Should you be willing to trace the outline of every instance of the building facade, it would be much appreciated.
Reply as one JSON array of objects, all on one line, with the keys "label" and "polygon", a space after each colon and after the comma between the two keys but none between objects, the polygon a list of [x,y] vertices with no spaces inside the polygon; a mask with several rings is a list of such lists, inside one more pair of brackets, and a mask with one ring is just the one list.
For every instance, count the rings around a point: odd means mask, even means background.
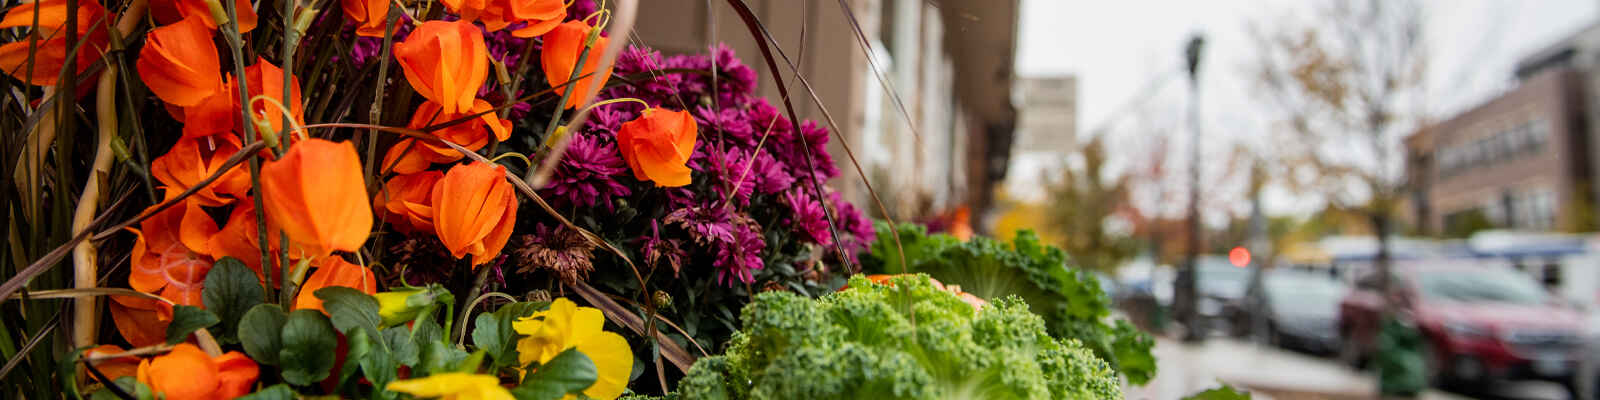
[{"label": "building facade", "polygon": [[[896,217],[911,218],[963,205],[982,210],[991,201],[989,188],[1005,176],[1016,112],[1011,103],[1018,0],[745,0],[780,47],[795,63],[821,102],[814,102],[781,59],[777,60],[799,117],[824,123],[829,115],[840,130],[830,144],[842,176],[831,185],[877,215],[858,171],[842,147],[847,143],[861,164],[861,170]],[[782,101],[772,76],[761,56],[757,42],[738,15],[724,2],[697,0],[654,0],[642,2],[635,41],[670,53],[701,52],[713,44],[726,43],[760,74],[759,92],[775,103]]]},{"label": "building facade", "polygon": [[1044,202],[1047,195],[1039,182],[1049,182],[1052,177],[1047,175],[1059,172],[1068,156],[1076,151],[1077,81],[1073,75],[1061,75],[1018,78],[1015,90],[1019,111],[1006,187],[1008,198],[1028,202]]},{"label": "building facade", "polygon": [[1460,234],[1487,227],[1539,231],[1571,229],[1591,202],[1590,126],[1585,115],[1585,74],[1567,65],[1551,65],[1523,76],[1518,86],[1494,99],[1420,131],[1406,140],[1414,217],[1419,231],[1430,234]]}]

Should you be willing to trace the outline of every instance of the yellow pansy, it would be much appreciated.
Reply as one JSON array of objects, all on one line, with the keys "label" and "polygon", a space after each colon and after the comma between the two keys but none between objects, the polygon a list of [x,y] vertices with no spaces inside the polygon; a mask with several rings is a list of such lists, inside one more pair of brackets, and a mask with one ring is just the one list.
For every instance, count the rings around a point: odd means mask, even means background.
[{"label": "yellow pansy", "polygon": [[[599,309],[587,307],[579,307],[566,298],[556,298],[546,310],[516,321],[512,325],[515,331],[526,336],[518,341],[519,364],[546,363],[565,350],[574,348],[591,359],[597,370],[598,379],[595,384],[583,391],[584,395],[594,399],[605,400],[615,399],[622,394],[632,370],[633,358],[629,344],[617,333],[603,331],[604,317]],[[577,396],[567,395],[566,400],[573,399]]]},{"label": "yellow pansy", "polygon": [[432,375],[427,377],[397,381],[387,384],[386,389],[390,391],[405,393],[421,398],[439,398],[443,400],[514,400],[514,396],[501,385],[498,378],[487,375],[453,372]]}]

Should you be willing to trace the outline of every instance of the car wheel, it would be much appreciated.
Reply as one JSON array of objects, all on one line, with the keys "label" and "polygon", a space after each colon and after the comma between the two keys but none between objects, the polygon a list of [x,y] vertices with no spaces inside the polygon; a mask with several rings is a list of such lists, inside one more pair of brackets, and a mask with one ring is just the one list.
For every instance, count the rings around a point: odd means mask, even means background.
[{"label": "car wheel", "polygon": [[1448,375],[1434,345],[1430,342],[1425,341],[1421,349],[1423,360],[1424,376],[1428,385],[1432,387],[1445,388],[1451,383]]}]

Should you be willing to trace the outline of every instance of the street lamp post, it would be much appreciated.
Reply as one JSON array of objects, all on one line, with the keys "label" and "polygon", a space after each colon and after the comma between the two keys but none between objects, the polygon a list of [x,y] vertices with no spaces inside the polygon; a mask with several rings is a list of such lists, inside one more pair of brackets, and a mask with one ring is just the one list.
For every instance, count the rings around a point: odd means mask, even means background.
[{"label": "street lamp post", "polygon": [[1203,35],[1196,33],[1190,39],[1185,48],[1190,91],[1189,114],[1191,158],[1189,172],[1189,195],[1187,213],[1186,257],[1178,277],[1177,302],[1185,330],[1182,338],[1186,341],[1197,341],[1203,338],[1205,330],[1201,327],[1198,313],[1199,297],[1197,291],[1198,270],[1197,264],[1201,243],[1201,231],[1199,213],[1200,147],[1199,90],[1198,69],[1204,43]]}]

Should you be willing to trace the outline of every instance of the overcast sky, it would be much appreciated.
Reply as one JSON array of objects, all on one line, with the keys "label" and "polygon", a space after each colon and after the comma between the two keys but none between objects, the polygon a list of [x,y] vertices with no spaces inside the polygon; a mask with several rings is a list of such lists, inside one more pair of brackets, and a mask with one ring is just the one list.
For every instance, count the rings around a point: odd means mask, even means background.
[{"label": "overcast sky", "polygon": [[[1259,132],[1260,110],[1251,102],[1251,86],[1241,77],[1254,53],[1245,29],[1252,23],[1269,26],[1287,13],[1304,12],[1308,2],[1291,0],[1129,0],[1113,1],[1023,0],[1017,70],[1023,76],[1074,74],[1079,78],[1079,135],[1115,120],[1120,124],[1151,124],[1150,120],[1180,123],[1186,95],[1181,73],[1181,47],[1191,33],[1202,32],[1208,37],[1201,74],[1203,127],[1207,146],[1230,140],[1248,141]],[[1424,0],[1427,45],[1430,49],[1429,102],[1433,117],[1440,119],[1488,99],[1512,86],[1511,67],[1519,58],[1595,21],[1598,0]],[[1147,148],[1150,138],[1122,137],[1112,139],[1114,157],[1145,157],[1115,148]],[[1303,212],[1316,206],[1271,195],[1267,206],[1277,213]],[[1132,113],[1121,112],[1150,86],[1164,86]]]}]

